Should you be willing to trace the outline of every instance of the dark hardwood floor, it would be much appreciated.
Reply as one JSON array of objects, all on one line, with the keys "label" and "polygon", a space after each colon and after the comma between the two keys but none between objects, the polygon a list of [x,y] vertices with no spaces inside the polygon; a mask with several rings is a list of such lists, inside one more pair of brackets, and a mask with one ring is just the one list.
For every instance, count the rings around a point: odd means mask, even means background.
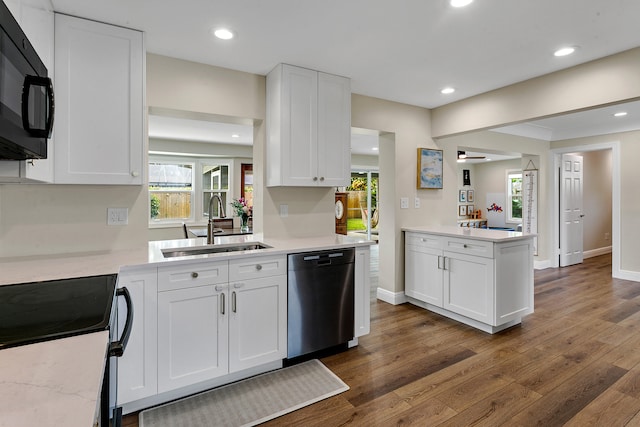
[{"label": "dark hardwood floor", "polygon": [[[611,278],[611,256],[605,255],[585,260],[580,266],[535,271],[535,313],[526,317],[521,325],[494,335],[490,335],[408,304],[396,306],[377,301],[373,292],[371,334],[361,338],[357,347],[321,360],[351,387],[349,391],[286,415],[264,425],[271,426],[289,425],[318,426],[362,425],[367,426],[411,425],[422,426],[533,426],[609,426],[640,425],[640,283]],[[136,416],[125,418],[125,426],[137,426]],[[377,272],[377,247],[373,253],[372,272]]]}]

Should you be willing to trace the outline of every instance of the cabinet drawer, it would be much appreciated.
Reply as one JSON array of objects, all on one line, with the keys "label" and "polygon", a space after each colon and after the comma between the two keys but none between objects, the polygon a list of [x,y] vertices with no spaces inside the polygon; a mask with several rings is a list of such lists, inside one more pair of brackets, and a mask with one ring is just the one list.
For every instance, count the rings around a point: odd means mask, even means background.
[{"label": "cabinet drawer", "polygon": [[228,282],[228,261],[196,263],[190,265],[158,267],[158,291],[163,291],[180,289]]},{"label": "cabinet drawer", "polygon": [[446,238],[444,241],[444,250],[464,254],[479,256],[489,258],[494,258],[494,246],[493,242],[478,240],[466,239]]},{"label": "cabinet drawer", "polygon": [[245,280],[287,274],[287,260],[286,256],[279,255],[277,256],[259,256],[248,258],[234,259],[229,261],[229,281]]},{"label": "cabinet drawer", "polygon": [[442,248],[442,238],[439,236],[426,234],[414,233],[406,233],[405,238],[405,244],[408,245],[420,247],[440,249]]}]

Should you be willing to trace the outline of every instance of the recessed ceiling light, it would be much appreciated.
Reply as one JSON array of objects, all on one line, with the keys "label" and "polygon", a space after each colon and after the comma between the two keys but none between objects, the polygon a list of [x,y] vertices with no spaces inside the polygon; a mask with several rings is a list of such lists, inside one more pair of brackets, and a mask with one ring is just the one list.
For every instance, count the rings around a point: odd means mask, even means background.
[{"label": "recessed ceiling light", "polygon": [[233,32],[225,28],[221,28],[214,30],[213,34],[218,38],[224,40],[228,40],[233,38],[234,36]]},{"label": "recessed ceiling light", "polygon": [[232,136],[231,134],[232,138],[238,138],[241,136],[238,134],[232,134]]},{"label": "recessed ceiling light", "polygon": [[567,46],[569,47],[564,47],[559,49],[554,52],[554,56],[559,57],[566,56],[571,54],[575,52],[576,48],[577,47]]},{"label": "recessed ceiling light", "polygon": [[627,112],[623,111],[619,112],[618,112],[613,115],[616,117],[622,117],[627,115]]},{"label": "recessed ceiling light", "polygon": [[463,7],[469,5],[474,0],[450,0],[450,5],[453,7]]},{"label": "recessed ceiling light", "polygon": [[441,91],[442,94],[450,94],[455,92],[455,89],[451,87],[445,87],[447,88],[443,88]]}]

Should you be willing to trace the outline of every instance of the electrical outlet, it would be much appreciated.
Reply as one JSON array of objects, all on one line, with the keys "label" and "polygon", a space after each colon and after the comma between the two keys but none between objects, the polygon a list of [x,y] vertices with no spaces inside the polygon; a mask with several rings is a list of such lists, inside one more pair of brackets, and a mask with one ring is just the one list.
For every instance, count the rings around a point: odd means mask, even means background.
[{"label": "electrical outlet", "polygon": [[128,225],[128,208],[108,208],[107,217],[108,215],[107,222],[108,225]]},{"label": "electrical outlet", "polygon": [[400,199],[401,205],[401,209],[408,209],[409,207],[409,198],[405,197],[403,197]]},{"label": "electrical outlet", "polygon": [[610,238],[610,232],[609,234],[608,232],[604,234],[604,238],[605,240],[609,240]]},{"label": "electrical outlet", "polygon": [[414,199],[414,207],[415,209],[419,209],[420,207],[420,198],[416,197]]},{"label": "electrical outlet", "polygon": [[288,217],[288,205],[286,204],[281,204],[280,207],[280,217],[284,218],[287,217]]}]

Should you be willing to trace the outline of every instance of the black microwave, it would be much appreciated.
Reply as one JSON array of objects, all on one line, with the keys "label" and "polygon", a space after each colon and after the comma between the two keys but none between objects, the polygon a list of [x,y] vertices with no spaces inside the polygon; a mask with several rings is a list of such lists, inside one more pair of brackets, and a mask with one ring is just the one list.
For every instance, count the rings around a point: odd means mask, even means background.
[{"label": "black microwave", "polygon": [[53,127],[54,107],[53,87],[45,66],[15,19],[3,1],[0,2],[0,160],[21,160],[47,157],[47,143]]}]

